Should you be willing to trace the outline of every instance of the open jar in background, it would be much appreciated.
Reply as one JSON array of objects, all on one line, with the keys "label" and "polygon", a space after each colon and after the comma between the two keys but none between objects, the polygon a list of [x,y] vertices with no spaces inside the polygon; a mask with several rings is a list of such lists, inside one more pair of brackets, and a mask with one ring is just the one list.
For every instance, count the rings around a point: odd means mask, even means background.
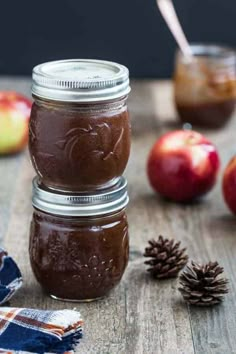
[{"label": "open jar in background", "polygon": [[29,135],[29,149],[33,166],[43,184],[52,189],[73,192],[88,191],[106,188],[115,184],[123,173],[128,161],[130,150],[130,123],[126,101],[130,90],[128,69],[122,65],[112,62],[97,60],[84,60],[65,60],[45,63],[37,66],[33,69],[33,79],[32,92],[34,99],[30,120]]},{"label": "open jar in background", "polygon": [[174,80],[174,95],[176,107],[180,120],[185,123],[189,123],[195,126],[202,126],[212,128],[218,128],[226,124],[232,115],[235,109],[236,97],[236,56],[235,51],[229,48],[225,47],[210,45],[191,45],[192,51],[195,57],[191,61],[184,57],[182,53],[178,51],[176,57]]},{"label": "open jar in background", "polygon": [[29,249],[31,265],[35,275],[45,292],[55,299],[61,299],[69,301],[91,301],[103,297],[120,282],[128,262],[129,250],[128,224],[125,209],[129,200],[127,192],[127,182],[122,176],[114,187],[95,193],[74,194],[70,195],[49,190],[35,178],[33,182],[33,201],[34,211],[31,224]]}]

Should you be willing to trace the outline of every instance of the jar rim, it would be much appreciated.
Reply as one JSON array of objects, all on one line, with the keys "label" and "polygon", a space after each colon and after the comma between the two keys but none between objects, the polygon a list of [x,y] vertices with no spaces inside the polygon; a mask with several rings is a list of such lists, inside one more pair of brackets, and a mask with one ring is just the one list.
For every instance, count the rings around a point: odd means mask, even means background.
[{"label": "jar rim", "polygon": [[70,59],[66,60],[60,60],[43,63],[38,65],[33,68],[32,79],[32,93],[34,96],[55,101],[74,102],[97,102],[117,99],[123,96],[127,96],[130,91],[129,78],[129,70],[123,65],[110,61],[91,59]]},{"label": "jar rim", "polygon": [[127,181],[122,175],[116,185],[106,189],[100,190],[95,192],[69,193],[59,191],[51,190],[43,185],[40,181],[39,177],[35,177],[33,180],[32,201],[33,206],[38,209],[54,215],[75,216],[80,216],[80,217],[104,215],[119,211],[127,206],[129,199],[127,189]]},{"label": "jar rim", "polygon": [[[222,45],[211,43],[190,43],[190,47],[192,50],[194,57],[199,58],[204,58],[204,60],[217,61],[227,64],[235,65],[236,61],[236,50],[226,45]],[[184,56],[180,50],[178,48],[177,52],[177,56],[181,58],[184,58]]]}]

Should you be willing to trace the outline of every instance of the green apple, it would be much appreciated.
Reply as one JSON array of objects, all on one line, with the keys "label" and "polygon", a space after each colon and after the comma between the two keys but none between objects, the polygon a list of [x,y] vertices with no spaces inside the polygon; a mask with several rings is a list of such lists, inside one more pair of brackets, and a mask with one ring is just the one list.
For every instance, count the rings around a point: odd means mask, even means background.
[{"label": "green apple", "polygon": [[21,151],[27,145],[28,139],[28,127],[30,115],[31,107],[31,101],[27,98],[22,95],[15,92],[9,91],[0,91],[0,154],[9,154]]}]

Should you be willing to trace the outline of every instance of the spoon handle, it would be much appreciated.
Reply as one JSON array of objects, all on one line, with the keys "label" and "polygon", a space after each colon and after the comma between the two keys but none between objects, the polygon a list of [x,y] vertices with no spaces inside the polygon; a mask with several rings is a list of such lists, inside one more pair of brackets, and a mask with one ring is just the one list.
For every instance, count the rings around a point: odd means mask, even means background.
[{"label": "spoon handle", "polygon": [[159,8],[167,24],[175,39],[184,55],[185,56],[190,59],[193,56],[191,48],[189,44],[183,31],[177,16],[172,0],[156,0]]}]

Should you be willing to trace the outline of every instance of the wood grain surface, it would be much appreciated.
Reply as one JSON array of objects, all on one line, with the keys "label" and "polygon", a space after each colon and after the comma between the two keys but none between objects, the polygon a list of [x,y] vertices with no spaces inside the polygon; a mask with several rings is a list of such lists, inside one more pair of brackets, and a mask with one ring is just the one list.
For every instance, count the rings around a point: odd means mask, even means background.
[{"label": "wood grain surface", "polygon": [[[28,249],[28,231],[32,212],[31,201],[31,182],[34,172],[29,161],[28,153],[8,158],[0,158],[0,237],[4,246],[17,261],[24,277],[24,285],[11,302],[11,306],[49,309],[76,308],[80,310],[85,321],[84,337],[76,353],[113,354],[231,354],[236,353],[236,222],[236,218],[231,215],[224,204],[221,193],[221,177],[216,188],[203,201],[187,206],[165,202],[153,193],[149,186],[146,176],[146,161],[149,150],[156,138],[163,132],[180,127],[176,119],[172,101],[170,82],[146,81],[137,81],[132,83],[132,92],[129,102],[133,131],[132,151],[126,174],[129,184],[130,203],[128,209],[131,251],[129,264],[122,282],[110,295],[101,301],[90,303],[73,304],[52,300],[45,295],[35,280],[29,264]],[[181,240],[183,245],[187,247],[190,258],[199,261],[218,260],[225,268],[226,275],[230,280],[230,292],[222,305],[212,308],[202,309],[186,306],[178,291],[178,280],[154,281],[146,273],[142,255],[148,239],[160,234]],[[218,131],[203,131],[219,148],[223,168],[229,159],[235,152],[236,119],[234,118],[226,128]],[[30,96],[30,80],[22,78],[1,78],[0,89],[15,89]]]}]

